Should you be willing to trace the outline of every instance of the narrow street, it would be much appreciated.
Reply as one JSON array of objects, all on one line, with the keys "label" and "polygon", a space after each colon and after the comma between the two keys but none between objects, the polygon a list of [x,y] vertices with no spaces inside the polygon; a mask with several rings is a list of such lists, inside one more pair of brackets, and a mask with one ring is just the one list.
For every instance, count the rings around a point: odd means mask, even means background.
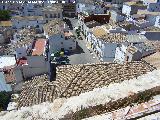
[{"label": "narrow street", "polygon": [[[88,50],[86,46],[84,38],[83,40],[76,39],[77,43],[77,51],[68,57],[70,61],[70,64],[82,64],[91,63],[95,63],[100,62],[97,57],[93,54],[91,54],[89,50]],[[73,18],[69,18],[72,24],[73,28],[78,26],[77,23],[77,19]],[[74,33],[72,34],[77,34],[75,33],[75,29],[74,29],[70,31]]]}]

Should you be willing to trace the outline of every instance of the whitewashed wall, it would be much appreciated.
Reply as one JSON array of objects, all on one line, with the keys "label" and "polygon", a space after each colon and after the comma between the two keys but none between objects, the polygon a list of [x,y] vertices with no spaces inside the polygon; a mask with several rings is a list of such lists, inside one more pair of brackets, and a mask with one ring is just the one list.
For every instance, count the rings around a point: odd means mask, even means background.
[{"label": "whitewashed wall", "polygon": [[127,5],[124,4],[122,8],[122,13],[127,15],[128,17],[130,15],[131,11],[131,7]]},{"label": "whitewashed wall", "polygon": [[[50,37],[49,38],[50,53],[55,52],[61,50],[61,48],[64,48],[66,50],[75,50],[76,48],[76,41],[73,39],[64,40],[66,39],[64,38],[63,34],[61,38],[61,34],[57,34],[55,35],[54,35]],[[72,47],[72,49],[69,49],[69,47]],[[63,41],[63,45],[62,43]]]}]

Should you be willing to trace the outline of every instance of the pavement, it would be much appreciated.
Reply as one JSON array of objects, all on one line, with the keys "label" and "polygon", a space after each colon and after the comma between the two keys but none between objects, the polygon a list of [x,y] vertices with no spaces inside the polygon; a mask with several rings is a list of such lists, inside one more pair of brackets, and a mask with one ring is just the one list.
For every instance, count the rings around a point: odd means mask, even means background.
[{"label": "pavement", "polygon": [[[82,64],[91,63],[95,63],[100,62],[94,53],[91,54],[89,50],[87,49],[85,41],[83,37],[82,36],[83,40],[76,39],[77,43],[77,50],[74,52],[69,56],[68,57],[70,61],[70,64]],[[73,28],[76,27],[78,27],[77,23],[77,19],[73,18],[69,18],[72,24]],[[74,33],[72,34],[75,34],[75,30],[74,29],[70,31]]]}]

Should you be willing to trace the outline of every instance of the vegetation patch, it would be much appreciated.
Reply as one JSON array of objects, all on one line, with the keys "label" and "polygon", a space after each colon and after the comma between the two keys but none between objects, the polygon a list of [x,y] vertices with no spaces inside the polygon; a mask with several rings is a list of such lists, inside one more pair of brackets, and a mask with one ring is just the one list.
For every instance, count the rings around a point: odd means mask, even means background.
[{"label": "vegetation patch", "polygon": [[11,96],[12,93],[10,92],[9,92],[4,91],[0,92],[0,111],[2,111],[6,110],[9,102],[10,102]]}]

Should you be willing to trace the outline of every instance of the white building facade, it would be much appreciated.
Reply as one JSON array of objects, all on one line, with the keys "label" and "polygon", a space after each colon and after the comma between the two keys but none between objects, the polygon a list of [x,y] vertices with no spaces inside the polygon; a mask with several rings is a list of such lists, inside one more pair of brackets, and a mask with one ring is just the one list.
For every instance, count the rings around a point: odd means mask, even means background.
[{"label": "white building facade", "polygon": [[72,37],[65,37],[64,34],[55,34],[51,36],[47,39],[49,39],[50,53],[57,52],[55,51],[60,51],[63,50],[61,51],[65,50],[72,51],[76,49],[76,43],[75,38],[71,36]]},{"label": "white building facade", "polygon": [[24,17],[16,16],[12,18],[12,22],[14,30],[15,29],[19,29],[33,27],[39,29],[41,32],[43,30],[43,26],[44,22],[43,17],[39,16],[26,16]]}]

